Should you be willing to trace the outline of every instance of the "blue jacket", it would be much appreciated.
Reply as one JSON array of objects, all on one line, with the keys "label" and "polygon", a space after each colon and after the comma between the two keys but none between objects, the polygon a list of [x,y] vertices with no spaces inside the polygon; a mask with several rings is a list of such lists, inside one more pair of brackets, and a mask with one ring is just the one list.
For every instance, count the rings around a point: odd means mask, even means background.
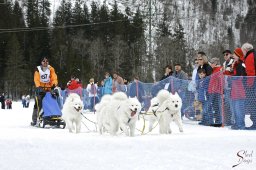
[{"label": "blue jacket", "polygon": [[112,94],[112,79],[113,78],[109,77],[105,79],[104,80],[103,90],[101,91],[103,91],[103,95],[106,94]]},{"label": "blue jacket", "polygon": [[199,79],[197,83],[198,83],[197,87],[198,91],[198,101],[203,102],[207,101],[207,98],[208,94],[207,94],[209,82],[209,77],[205,77],[207,78]]}]

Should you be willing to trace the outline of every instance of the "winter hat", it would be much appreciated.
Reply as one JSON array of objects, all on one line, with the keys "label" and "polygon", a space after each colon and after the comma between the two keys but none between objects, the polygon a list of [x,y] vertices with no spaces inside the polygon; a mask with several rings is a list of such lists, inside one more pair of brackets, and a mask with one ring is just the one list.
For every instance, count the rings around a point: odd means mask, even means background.
[{"label": "winter hat", "polygon": [[225,50],[224,52],[223,50],[223,54],[227,53],[231,54],[233,53],[229,50]]},{"label": "winter hat", "polygon": [[244,58],[243,53],[241,48],[237,48],[234,50],[234,54],[235,54],[242,60],[243,60],[243,56]]}]

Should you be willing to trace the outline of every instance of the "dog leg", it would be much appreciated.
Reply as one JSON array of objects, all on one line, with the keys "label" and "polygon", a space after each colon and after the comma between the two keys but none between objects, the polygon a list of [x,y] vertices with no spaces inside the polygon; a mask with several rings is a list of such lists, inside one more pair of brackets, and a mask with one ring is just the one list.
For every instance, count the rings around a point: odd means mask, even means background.
[{"label": "dog leg", "polygon": [[80,133],[81,129],[81,121],[77,120],[76,123],[76,133]]},{"label": "dog leg", "polygon": [[69,119],[67,122],[66,120],[66,123],[70,133],[72,133],[72,123]]},{"label": "dog leg", "polygon": [[168,133],[171,134],[172,132],[172,131],[170,127],[169,126]]},{"label": "dog leg", "polygon": [[135,130],[136,124],[134,123],[135,124],[131,124],[129,125],[130,129],[130,136],[133,137],[135,136]]},{"label": "dog leg", "polygon": [[175,120],[175,122],[179,128],[179,131],[182,132],[183,132],[183,127],[181,118],[177,116]]},{"label": "dog leg", "polygon": [[122,129],[126,136],[129,136],[129,132],[126,125],[122,123],[123,124],[120,124],[121,129]]},{"label": "dog leg", "polygon": [[150,133],[153,129],[153,125],[152,121],[149,121],[149,131]]}]

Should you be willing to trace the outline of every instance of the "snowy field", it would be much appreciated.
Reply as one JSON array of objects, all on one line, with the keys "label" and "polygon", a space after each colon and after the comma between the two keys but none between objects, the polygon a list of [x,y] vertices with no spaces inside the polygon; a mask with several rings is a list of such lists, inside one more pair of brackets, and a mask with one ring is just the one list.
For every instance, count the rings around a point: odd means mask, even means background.
[{"label": "snowy field", "polygon": [[[30,104],[30,108],[22,108],[21,102],[13,102],[13,110],[0,110],[0,170],[206,170],[256,170],[256,131],[237,131],[231,130],[227,127],[223,128],[206,127],[197,125],[193,122],[188,120],[183,120],[184,128],[184,133],[180,133],[174,123],[172,126],[173,133],[169,135],[158,135],[158,126],[152,132],[142,136],[138,130],[135,137],[127,137],[122,134],[114,137],[107,134],[101,136],[96,132],[92,132],[95,128],[93,123],[83,120],[84,122],[92,131],[90,131],[83,125],[81,134],[70,134],[67,129],[38,128],[29,126],[31,119],[33,103]],[[95,114],[85,114],[91,121],[95,121]],[[141,118],[137,129],[142,129],[143,122]],[[232,168],[233,165],[237,165],[236,167]]]}]

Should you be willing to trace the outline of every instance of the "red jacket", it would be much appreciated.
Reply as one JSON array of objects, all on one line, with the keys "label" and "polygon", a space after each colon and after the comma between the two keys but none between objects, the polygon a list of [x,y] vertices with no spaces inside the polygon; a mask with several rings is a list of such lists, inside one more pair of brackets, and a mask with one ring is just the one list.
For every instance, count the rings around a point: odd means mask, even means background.
[{"label": "red jacket", "polygon": [[221,67],[217,67],[213,68],[213,72],[211,76],[210,74],[210,79],[209,83],[208,92],[210,94],[216,93],[221,94],[223,93],[224,77],[224,76],[222,71],[219,71],[223,68],[220,66]]},{"label": "red jacket", "polygon": [[[250,52],[249,50],[244,58],[244,61],[246,68],[245,68],[247,76],[254,76],[256,75],[255,72],[255,67],[254,54],[254,50],[250,50]],[[248,78],[247,80],[247,84],[249,87],[253,86],[254,82],[254,78]]]},{"label": "red jacket", "polygon": [[71,80],[71,82],[67,84],[69,85],[67,86],[69,90],[73,90],[78,88],[81,87],[81,84],[75,80]]}]

